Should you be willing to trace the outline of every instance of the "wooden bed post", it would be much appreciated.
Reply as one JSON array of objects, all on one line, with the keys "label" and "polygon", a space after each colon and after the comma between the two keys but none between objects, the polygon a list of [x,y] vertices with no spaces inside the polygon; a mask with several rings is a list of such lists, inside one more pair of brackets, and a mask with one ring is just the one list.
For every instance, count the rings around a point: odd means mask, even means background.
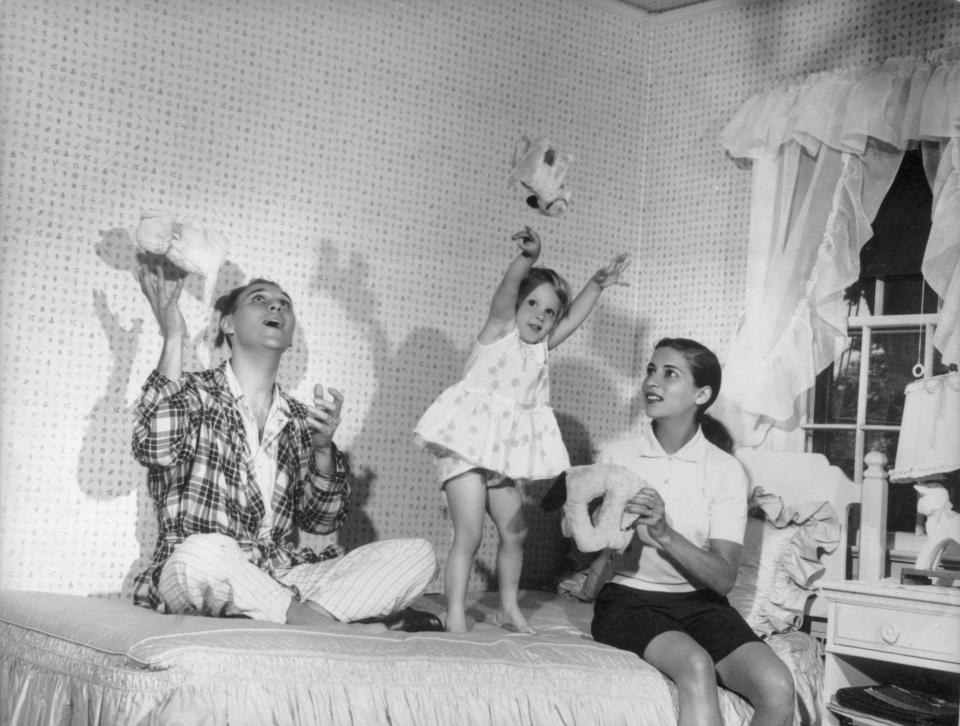
[{"label": "wooden bed post", "polygon": [[886,557],[887,535],[886,526],[888,506],[888,482],[885,467],[888,458],[881,452],[871,451],[865,457],[866,468],[863,475],[859,537],[859,570],[858,579],[862,581],[877,581],[886,577]]}]

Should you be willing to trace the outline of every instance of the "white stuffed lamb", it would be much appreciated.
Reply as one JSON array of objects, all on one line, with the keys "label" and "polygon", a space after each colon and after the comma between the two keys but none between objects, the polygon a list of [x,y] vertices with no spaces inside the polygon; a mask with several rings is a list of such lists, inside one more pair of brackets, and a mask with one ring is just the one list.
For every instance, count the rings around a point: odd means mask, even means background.
[{"label": "white stuffed lamb", "polygon": [[[573,538],[578,548],[584,552],[593,552],[608,549],[618,551],[624,550],[630,542],[635,530],[630,524],[635,517],[624,513],[625,504],[642,488],[648,483],[626,467],[610,464],[593,464],[571,467],[565,472],[566,482],[566,495],[561,526],[564,535]],[[591,517],[588,509],[588,503],[601,496],[603,501]]]}]

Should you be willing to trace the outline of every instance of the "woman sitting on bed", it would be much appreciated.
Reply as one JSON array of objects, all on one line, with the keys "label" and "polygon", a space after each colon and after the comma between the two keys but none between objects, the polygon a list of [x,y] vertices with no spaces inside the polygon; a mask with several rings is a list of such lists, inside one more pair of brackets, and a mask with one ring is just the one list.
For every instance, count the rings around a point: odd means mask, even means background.
[{"label": "woman sitting on bed", "polygon": [[778,726],[792,723],[795,696],[791,673],[777,655],[760,639],[725,598],[735,583],[746,522],[748,485],[746,474],[731,453],[733,440],[720,422],[704,413],[720,392],[721,368],[714,353],[693,340],[667,338],[657,343],[642,385],[646,412],[653,424],[645,434],[609,447],[600,458],[602,463],[619,464],[636,472],[649,484],[628,503],[626,511],[635,515],[636,537],[614,563],[615,576],[599,591],[591,629],[595,640],[634,652],[666,675],[677,684],[680,726],[720,726],[722,722],[716,688],[719,683],[749,700],[755,711],[751,724]]}]

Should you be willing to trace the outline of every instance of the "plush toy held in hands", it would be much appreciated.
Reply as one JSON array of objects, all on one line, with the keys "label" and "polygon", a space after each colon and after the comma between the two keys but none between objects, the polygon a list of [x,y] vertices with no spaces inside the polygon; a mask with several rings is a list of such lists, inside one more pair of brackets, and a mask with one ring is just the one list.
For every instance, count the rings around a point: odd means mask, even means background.
[{"label": "plush toy held in hands", "polygon": [[204,277],[204,302],[211,302],[217,275],[227,256],[229,246],[226,237],[217,231],[200,229],[176,216],[166,215],[156,212],[143,212],[136,233],[137,247],[144,252],[165,258],[172,266],[184,274],[196,274]]},{"label": "plush toy held in hands", "polygon": [[531,140],[525,135],[518,143],[514,150],[513,169],[509,179],[510,184],[520,183],[528,193],[527,204],[547,216],[557,216],[565,211],[570,201],[570,192],[565,189],[564,178],[573,159],[571,155],[559,152],[546,138],[541,137]]},{"label": "plush toy held in hands", "polygon": [[[624,512],[626,503],[648,484],[629,469],[618,465],[595,464],[568,468],[544,498],[543,509],[557,508],[552,503],[562,501],[563,509],[561,528],[564,535],[572,538],[581,552],[594,552],[602,550],[622,551],[627,547],[635,532],[632,522],[636,516]],[[599,498],[603,499],[592,513],[590,504]]]}]

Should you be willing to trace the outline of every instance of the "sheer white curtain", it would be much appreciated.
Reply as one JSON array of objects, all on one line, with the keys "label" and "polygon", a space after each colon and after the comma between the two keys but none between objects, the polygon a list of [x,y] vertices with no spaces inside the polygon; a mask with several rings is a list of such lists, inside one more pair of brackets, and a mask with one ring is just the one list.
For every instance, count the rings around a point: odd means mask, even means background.
[{"label": "sheer white curtain", "polygon": [[791,431],[799,421],[805,392],[813,385],[816,375],[837,357],[847,341],[845,289],[859,278],[859,251],[872,235],[871,223],[900,166],[904,150],[923,144],[925,165],[934,195],[932,227],[923,262],[923,276],[946,303],[934,343],[947,363],[960,361],[960,47],[919,58],[894,58],[876,67],[835,70],[784,84],[747,102],[722,132],[721,140],[731,158],[752,161],[753,180],[745,311],[725,362],[723,393],[718,412],[741,445],[757,446],[772,427]]}]

